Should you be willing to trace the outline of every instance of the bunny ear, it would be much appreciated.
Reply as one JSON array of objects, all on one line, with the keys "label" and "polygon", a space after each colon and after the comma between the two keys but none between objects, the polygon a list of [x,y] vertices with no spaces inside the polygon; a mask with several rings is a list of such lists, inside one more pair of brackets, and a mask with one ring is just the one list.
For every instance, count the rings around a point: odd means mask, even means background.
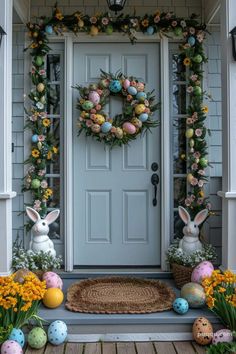
[{"label": "bunny ear", "polygon": [[49,225],[55,221],[58,217],[60,213],[60,211],[61,210],[57,209],[52,211],[45,217],[45,219],[48,223],[48,225]]},{"label": "bunny ear", "polygon": [[197,213],[197,214],[194,219],[194,223],[197,225],[200,225],[207,217],[208,213],[208,209],[205,209],[201,211]]},{"label": "bunny ear", "polygon": [[30,207],[26,207],[26,212],[28,216],[34,223],[41,219],[41,218],[38,212],[32,208]]},{"label": "bunny ear", "polygon": [[182,220],[186,225],[191,221],[190,216],[187,210],[181,206],[179,206],[178,209],[179,215]]}]

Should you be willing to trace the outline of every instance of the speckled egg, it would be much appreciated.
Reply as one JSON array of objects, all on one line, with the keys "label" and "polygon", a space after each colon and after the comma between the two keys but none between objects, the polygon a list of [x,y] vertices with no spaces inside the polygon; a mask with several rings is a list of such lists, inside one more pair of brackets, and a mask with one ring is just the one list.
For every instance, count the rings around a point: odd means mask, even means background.
[{"label": "speckled egg", "polygon": [[45,282],[46,280],[46,287],[49,288],[58,288],[62,290],[63,284],[62,280],[59,276],[59,275],[53,272],[48,272],[44,273],[42,278]]},{"label": "speckled egg", "polygon": [[191,281],[197,283],[201,284],[203,278],[211,276],[214,269],[214,267],[211,262],[207,261],[203,261],[195,267],[192,273],[191,277]]},{"label": "speckled egg", "polygon": [[173,310],[179,314],[182,315],[188,312],[189,306],[189,305],[186,299],[182,298],[176,298],[173,303]]},{"label": "speckled egg", "polygon": [[89,100],[85,100],[82,105],[82,108],[87,111],[92,109],[94,105],[93,102],[92,102]]},{"label": "speckled egg", "polygon": [[92,90],[89,94],[89,100],[95,105],[97,105],[100,101],[100,97],[98,93],[99,92],[93,91]]},{"label": "speckled egg", "polygon": [[23,347],[25,342],[25,338],[24,334],[22,330],[18,328],[13,328],[13,329],[10,334],[8,339],[10,340],[14,340],[15,341],[19,344],[20,344],[21,347]]},{"label": "speckled egg", "polygon": [[115,136],[119,139],[122,139],[123,137],[123,130],[122,129],[118,127],[119,128],[116,128]]},{"label": "speckled egg", "polygon": [[215,344],[223,342],[227,342],[228,343],[233,341],[233,336],[232,332],[228,329],[221,329],[216,332],[215,332],[213,336],[212,343]]},{"label": "speckled egg", "polygon": [[101,115],[100,114],[96,114],[96,118],[95,116],[94,121],[96,124],[102,125],[105,121],[105,118]]},{"label": "speckled egg", "polygon": [[127,133],[133,135],[131,134],[135,134],[136,130],[136,128],[132,123],[126,122],[123,124],[123,130]]},{"label": "speckled egg", "polygon": [[143,122],[147,121],[148,117],[149,117],[147,113],[143,113],[139,115],[139,119]]},{"label": "speckled egg", "polygon": [[141,102],[145,102],[143,101],[147,98],[147,94],[144,92],[141,91],[137,93],[136,98],[137,99]]},{"label": "speckled egg", "polygon": [[121,91],[122,86],[121,85],[120,81],[118,80],[112,80],[109,85],[109,90],[114,93],[119,93],[117,92]]},{"label": "speckled egg", "polygon": [[101,130],[103,133],[107,133],[111,130],[112,126],[113,125],[109,122],[104,122],[101,126]]},{"label": "speckled egg", "polygon": [[190,308],[199,308],[205,305],[205,293],[203,288],[200,284],[192,282],[189,283],[185,284],[181,289],[181,297],[187,300],[188,303]]},{"label": "speckled egg", "polygon": [[137,90],[134,86],[130,86],[130,88],[129,86],[127,90],[130,95],[135,96],[137,94]]},{"label": "speckled egg", "polygon": [[67,326],[63,321],[57,320],[53,322],[52,322],[48,328],[48,340],[51,344],[55,345],[59,345],[63,343],[66,339],[67,335]]},{"label": "speckled egg", "polygon": [[142,114],[143,113],[144,113],[146,108],[144,104],[138,104],[135,108],[135,113],[138,115]]},{"label": "speckled egg", "polygon": [[136,128],[141,128],[142,127],[142,123],[139,119],[135,117],[135,118],[132,119],[131,122]]},{"label": "speckled egg", "polygon": [[123,83],[124,90],[125,88],[127,90],[130,85],[130,81],[131,80],[125,79]]},{"label": "speckled egg", "polygon": [[211,343],[213,335],[213,328],[210,322],[207,318],[203,317],[198,317],[194,322],[192,329],[193,337],[196,342],[201,345],[207,345]]},{"label": "speckled egg", "polygon": [[196,37],[190,36],[188,39],[188,43],[190,46],[194,46],[196,41],[195,38]]},{"label": "speckled egg", "polygon": [[35,349],[39,349],[43,347],[46,344],[47,340],[47,335],[43,328],[39,327],[35,327],[29,332],[28,337],[28,342],[31,347]]},{"label": "speckled egg", "polygon": [[23,352],[22,348],[19,343],[14,340],[8,340],[4,342],[1,347],[1,354],[23,354]]}]

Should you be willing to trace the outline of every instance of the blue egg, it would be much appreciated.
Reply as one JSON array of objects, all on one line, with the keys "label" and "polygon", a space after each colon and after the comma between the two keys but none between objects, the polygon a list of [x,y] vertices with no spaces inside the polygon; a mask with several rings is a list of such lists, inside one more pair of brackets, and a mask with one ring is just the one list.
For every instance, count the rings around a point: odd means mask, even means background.
[{"label": "blue egg", "polygon": [[154,31],[154,28],[151,26],[149,26],[146,31],[145,33],[149,35],[153,35]]},{"label": "blue egg", "polygon": [[8,339],[10,340],[14,340],[15,341],[22,347],[24,346],[25,342],[25,338],[24,334],[21,329],[15,328],[14,327],[10,334]]},{"label": "blue egg", "polygon": [[190,36],[188,39],[188,43],[190,46],[194,46],[196,41],[195,38],[196,37]]},{"label": "blue egg", "polygon": [[104,122],[101,126],[101,130],[103,133],[107,133],[111,130],[112,126],[113,125],[109,122]]},{"label": "blue egg", "polygon": [[130,95],[135,96],[137,94],[137,90],[134,86],[130,86],[130,88],[129,86],[127,90]]},{"label": "blue egg", "polygon": [[38,136],[39,135],[35,134],[31,137],[31,139],[33,143],[37,143],[38,141]]},{"label": "blue egg", "polygon": [[62,321],[58,320],[56,320],[49,325],[48,330],[48,340],[51,344],[55,345],[59,345],[63,343],[66,339],[68,332],[66,323]]},{"label": "blue egg", "polygon": [[142,122],[143,122],[147,121],[148,117],[149,117],[147,113],[143,113],[139,116],[139,120]]},{"label": "blue egg", "polygon": [[122,86],[119,80],[112,80],[109,85],[109,87],[110,91],[114,93],[118,93],[120,90],[121,92]]},{"label": "blue egg", "polygon": [[147,94],[144,92],[138,92],[136,96],[136,100],[137,99],[142,102],[147,98]]},{"label": "blue egg", "polygon": [[53,32],[53,27],[51,25],[47,25],[45,28],[45,32],[49,35],[51,35]]},{"label": "blue egg", "polygon": [[189,309],[189,305],[186,299],[182,298],[176,298],[173,303],[173,310],[179,314],[182,315],[186,313]]}]

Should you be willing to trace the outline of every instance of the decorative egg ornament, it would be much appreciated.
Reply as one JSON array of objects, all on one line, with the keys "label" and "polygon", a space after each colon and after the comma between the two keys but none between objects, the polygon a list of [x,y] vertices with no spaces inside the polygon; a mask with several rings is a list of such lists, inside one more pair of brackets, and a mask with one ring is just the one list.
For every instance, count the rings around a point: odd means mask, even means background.
[{"label": "decorative egg ornament", "polygon": [[131,80],[125,79],[123,83],[124,90],[125,88],[127,90],[130,85],[130,81]]},{"label": "decorative egg ornament", "polygon": [[49,288],[57,288],[62,290],[63,286],[63,284],[62,280],[59,276],[59,275],[54,272],[47,272],[43,274],[42,280],[46,281],[46,287]]},{"label": "decorative egg ornament", "polygon": [[137,93],[137,89],[133,86],[129,86],[127,90],[130,95],[135,96]]},{"label": "decorative egg ornament", "polygon": [[195,37],[191,36],[188,38],[188,43],[190,46],[194,46],[196,42],[196,41]]},{"label": "decorative egg ornament", "polygon": [[203,306],[204,306],[206,297],[205,294],[204,289],[200,284],[191,282],[186,284],[181,288],[181,297],[187,300],[188,303],[190,308],[199,308]]},{"label": "decorative egg ornament", "polygon": [[99,94],[95,91],[90,91],[89,96],[89,100],[95,105],[96,105],[100,102],[100,98]]},{"label": "decorative egg ornament", "polygon": [[8,340],[4,342],[1,347],[1,354],[23,354],[23,352],[22,348],[19,343],[14,340]]},{"label": "decorative egg ornament", "polygon": [[112,124],[108,122],[104,122],[101,126],[101,130],[103,133],[107,133],[111,130],[112,126]]},{"label": "decorative egg ornament", "polygon": [[92,109],[94,105],[93,102],[92,102],[89,100],[85,100],[82,105],[82,108],[87,111],[91,110]]},{"label": "decorative egg ornament", "polygon": [[138,104],[135,108],[135,113],[138,115],[143,114],[141,113],[145,112],[146,107],[145,106],[144,104]]},{"label": "decorative egg ornament", "polygon": [[53,322],[52,322],[48,328],[48,340],[51,344],[55,345],[59,345],[63,343],[66,340],[68,332],[67,326],[64,321],[57,320]]},{"label": "decorative egg ornament", "polygon": [[181,36],[183,31],[182,32],[182,28],[180,27],[175,27],[174,32],[174,34],[177,36]]},{"label": "decorative egg ornament", "polygon": [[45,28],[45,32],[49,35],[52,35],[53,31],[53,27],[49,25],[48,24]]},{"label": "decorative egg ornament", "polygon": [[119,80],[112,80],[109,85],[109,90],[114,93],[116,93],[120,92],[122,88],[121,84]]},{"label": "decorative egg ornament", "polygon": [[143,113],[139,115],[139,119],[142,123],[143,122],[147,121],[149,116],[148,115],[147,113]]},{"label": "decorative egg ornament", "polygon": [[154,31],[154,27],[150,26],[149,26],[146,31],[145,33],[148,35],[153,35]]},{"label": "decorative egg ornament", "polygon": [[108,25],[106,28],[106,33],[107,35],[111,35],[113,32],[113,26],[112,25]]},{"label": "decorative egg ornament", "polygon": [[213,328],[210,322],[207,318],[203,317],[198,317],[194,322],[192,329],[193,337],[196,342],[201,345],[207,345],[211,343],[212,342],[213,332]]},{"label": "decorative egg ornament", "polygon": [[90,34],[91,36],[95,36],[98,35],[99,29],[98,31],[98,27],[97,27],[93,25],[92,25],[90,30]]},{"label": "decorative egg ornament", "polygon": [[204,168],[208,166],[208,160],[205,158],[200,158],[199,162],[202,168],[203,167]]},{"label": "decorative egg ornament", "polygon": [[144,101],[147,97],[146,93],[141,91],[137,93],[136,98],[137,99],[142,102],[144,102]]},{"label": "decorative egg ornament", "polygon": [[136,128],[132,123],[126,122],[123,124],[123,130],[127,133],[132,135],[136,133]]},{"label": "decorative egg ornament", "polygon": [[45,346],[45,345],[47,341],[47,335],[43,328],[39,327],[35,327],[29,332],[28,337],[28,343],[30,346],[31,347],[35,349],[39,349]]},{"label": "decorative egg ornament", "polygon": [[37,143],[38,141],[38,135],[36,134],[34,134],[31,138],[32,143]]},{"label": "decorative egg ornament", "polygon": [[45,85],[43,83],[39,83],[36,88],[37,88],[37,91],[41,93],[42,92],[45,90]]},{"label": "decorative egg ornament", "polygon": [[50,288],[48,289],[47,289],[43,299],[43,303],[46,307],[51,308],[56,308],[60,306],[63,301],[64,297],[63,293],[60,289],[56,288]]},{"label": "decorative egg ornament", "polygon": [[182,315],[188,312],[189,308],[189,305],[186,299],[182,298],[176,298],[173,303],[173,310],[177,313],[181,315]]},{"label": "decorative egg ornament", "polygon": [[191,138],[192,138],[194,134],[194,130],[192,128],[188,128],[190,129],[187,129],[185,134],[186,138],[190,139]]},{"label": "decorative egg ornament", "polygon": [[22,330],[18,328],[13,328],[13,329],[10,334],[8,339],[10,340],[14,340],[15,341],[23,348],[25,342],[25,338],[24,334]]},{"label": "decorative egg ornament", "polygon": [[211,262],[207,261],[203,261],[195,267],[192,273],[191,278],[191,282],[193,282],[201,284],[203,279],[211,276],[214,269],[214,267]]},{"label": "decorative egg ornament", "polygon": [[199,64],[201,63],[203,59],[201,55],[199,54],[198,54],[194,56],[192,60],[196,63],[200,63]]},{"label": "decorative egg ornament", "polygon": [[202,90],[200,86],[195,86],[193,90],[194,95],[199,96],[202,94]]},{"label": "decorative egg ornament", "polygon": [[229,343],[233,341],[233,333],[228,329],[221,329],[214,333],[212,341],[212,344],[216,344],[224,342]]},{"label": "decorative egg ornament", "polygon": [[36,179],[33,179],[31,183],[31,188],[34,189],[38,189],[40,186],[40,180]]},{"label": "decorative egg ornament", "polygon": [[41,56],[37,56],[35,60],[36,65],[39,67],[41,67],[42,66],[44,62],[42,57]]}]

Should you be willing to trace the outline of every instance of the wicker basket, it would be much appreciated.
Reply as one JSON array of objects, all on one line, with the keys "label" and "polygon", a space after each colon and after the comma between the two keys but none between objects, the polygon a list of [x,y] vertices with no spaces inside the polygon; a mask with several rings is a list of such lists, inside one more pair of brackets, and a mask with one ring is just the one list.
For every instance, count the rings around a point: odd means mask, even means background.
[{"label": "wicker basket", "polygon": [[181,265],[174,263],[171,264],[171,269],[173,273],[173,275],[175,282],[176,285],[179,289],[184,285],[189,282],[191,282],[191,276],[193,269],[192,267],[189,267]]}]

